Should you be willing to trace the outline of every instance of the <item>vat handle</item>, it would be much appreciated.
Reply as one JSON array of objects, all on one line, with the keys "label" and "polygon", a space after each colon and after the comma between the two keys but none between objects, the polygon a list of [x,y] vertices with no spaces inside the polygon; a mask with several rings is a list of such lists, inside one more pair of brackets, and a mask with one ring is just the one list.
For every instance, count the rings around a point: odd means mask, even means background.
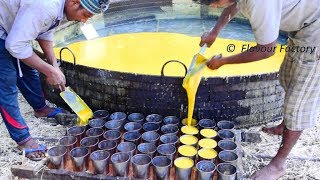
[{"label": "vat handle", "polygon": [[180,61],[176,60],[170,60],[166,62],[162,67],[161,72],[161,76],[164,76],[164,69],[167,64],[172,62],[176,62],[181,64],[181,66],[182,64],[185,69],[185,77],[187,74],[187,68],[185,64]]},{"label": "vat handle", "polygon": [[74,68],[75,70],[76,62],[76,58],[73,52],[67,47],[62,47],[64,48],[61,48],[59,55],[59,57],[62,65],[62,54],[63,50],[67,50],[71,53],[73,57],[73,62]]}]

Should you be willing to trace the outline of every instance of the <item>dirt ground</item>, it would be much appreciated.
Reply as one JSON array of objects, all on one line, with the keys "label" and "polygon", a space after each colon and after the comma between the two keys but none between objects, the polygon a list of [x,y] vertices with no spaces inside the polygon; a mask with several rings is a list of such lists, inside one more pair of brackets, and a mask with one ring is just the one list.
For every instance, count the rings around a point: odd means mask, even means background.
[{"label": "dirt ground", "polygon": [[[281,178],[282,180],[293,179],[320,179],[320,170],[319,172],[320,162],[319,160],[320,156],[320,127],[318,122],[318,126],[312,129],[305,131],[289,156],[291,158],[287,160],[287,175]],[[262,139],[262,143],[242,143],[243,148],[245,153],[243,158],[244,164],[245,175],[250,175],[256,170],[261,168],[268,163],[270,159],[257,158],[256,155],[265,155],[274,156],[281,142],[281,138],[277,136],[270,136],[261,132]],[[16,164],[22,164],[34,166],[37,164],[17,154],[13,149],[17,146],[13,140],[12,141],[3,122],[0,116],[0,135],[1,139],[0,144],[0,180],[13,179],[18,179],[12,176],[10,169],[11,165]],[[59,125],[55,125],[49,122],[45,119],[34,118],[32,109],[20,94],[19,98],[21,111],[28,124],[33,137],[52,138],[59,138],[65,135],[65,128]],[[262,127],[254,127],[249,129],[252,131],[259,131]],[[46,145],[49,147],[54,145]]]}]

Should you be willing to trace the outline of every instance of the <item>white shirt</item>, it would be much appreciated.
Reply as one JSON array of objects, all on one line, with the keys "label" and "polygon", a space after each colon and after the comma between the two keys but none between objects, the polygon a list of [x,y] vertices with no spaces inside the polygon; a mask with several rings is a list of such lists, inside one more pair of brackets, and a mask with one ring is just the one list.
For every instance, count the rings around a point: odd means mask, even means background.
[{"label": "white shirt", "polygon": [[238,4],[240,11],[243,15],[249,19],[255,37],[258,44],[265,45],[271,43],[276,40],[279,34],[279,30],[289,32],[289,37],[297,41],[301,44],[308,44],[316,42],[320,45],[320,25],[320,0],[241,0]]},{"label": "white shirt", "polygon": [[51,41],[53,41],[53,29],[58,26],[60,21],[64,18],[64,8],[65,0],[0,0],[0,38],[6,40],[6,48],[10,53],[13,56],[19,59],[23,59],[31,57],[33,52],[32,45],[32,41],[36,39],[41,39]]}]

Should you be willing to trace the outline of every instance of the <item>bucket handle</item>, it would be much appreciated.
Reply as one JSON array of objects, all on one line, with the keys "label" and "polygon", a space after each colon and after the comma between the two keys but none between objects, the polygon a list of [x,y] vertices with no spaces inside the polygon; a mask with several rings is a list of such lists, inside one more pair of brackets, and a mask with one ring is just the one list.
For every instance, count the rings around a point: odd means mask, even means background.
[{"label": "bucket handle", "polygon": [[61,48],[59,55],[59,57],[62,65],[63,58],[62,60],[62,54],[63,50],[67,50],[72,54],[73,58],[73,62],[74,68],[73,66],[74,70],[76,66],[76,58],[73,52],[67,47],[62,47],[64,48]]},{"label": "bucket handle", "polygon": [[185,70],[185,77],[187,74],[187,68],[185,64],[178,60],[170,60],[165,63],[164,64],[162,67],[161,72],[161,76],[164,76],[164,69],[166,65],[173,62],[180,63],[182,66],[183,64],[183,66]]}]

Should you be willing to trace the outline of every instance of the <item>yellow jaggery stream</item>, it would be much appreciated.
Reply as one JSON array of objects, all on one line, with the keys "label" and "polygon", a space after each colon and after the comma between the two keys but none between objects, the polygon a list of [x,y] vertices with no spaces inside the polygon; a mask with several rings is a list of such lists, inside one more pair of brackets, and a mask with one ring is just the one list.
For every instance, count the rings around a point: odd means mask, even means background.
[{"label": "yellow jaggery stream", "polygon": [[215,130],[211,129],[202,129],[200,132],[200,134],[204,137],[209,138],[213,138],[217,136],[217,132]]},{"label": "yellow jaggery stream", "polygon": [[195,147],[188,145],[182,145],[184,146],[180,146],[178,149],[178,152],[183,156],[190,157],[195,156],[197,153],[197,149]]},{"label": "yellow jaggery stream", "polygon": [[217,156],[217,152],[213,149],[209,149],[203,148],[198,151],[198,155],[202,158],[210,160],[208,159],[211,159],[216,158]]},{"label": "yellow jaggery stream", "polygon": [[207,138],[203,139],[201,139],[198,144],[199,144],[200,147],[205,148],[212,149],[216,147],[217,146],[217,142],[215,140]]},{"label": "yellow jaggery stream", "polygon": [[[192,119],[191,122],[191,126],[196,126],[197,124],[197,120],[196,119]],[[182,124],[184,125],[188,125],[188,118],[186,118],[182,120]]]},{"label": "yellow jaggery stream", "polygon": [[184,135],[180,137],[180,141],[182,144],[189,145],[193,145],[197,143],[198,142],[198,138],[192,135]]},{"label": "yellow jaggery stream", "polygon": [[195,127],[186,125],[187,126],[183,126],[181,129],[182,133],[190,135],[193,135],[198,134],[199,130]]},{"label": "yellow jaggery stream", "polygon": [[[146,32],[144,33],[139,33],[119,34],[92,40],[73,43],[67,46],[73,51],[77,59],[76,63],[80,65],[101,69],[124,72],[160,76],[163,64],[169,60],[177,59],[187,65],[191,63],[192,58],[196,52],[199,52],[199,48],[200,37],[193,37],[177,33],[155,32]],[[206,67],[203,73],[203,77],[219,77],[242,76],[278,72],[284,56],[284,52],[280,53],[278,46],[275,55],[267,59],[255,62],[240,64],[224,65],[215,72]],[[214,44],[206,50],[204,56],[208,58],[220,53],[224,56],[229,56],[235,54],[240,53],[243,45],[249,44],[254,47],[255,42],[251,42],[227,39],[217,38]],[[169,63],[166,67],[164,72],[165,76],[176,76],[183,77],[185,72],[183,67],[177,63]],[[63,59],[69,62],[73,63],[72,55],[65,50],[62,54]],[[235,51],[232,53],[227,52],[227,47],[230,43],[235,45]],[[54,50],[57,58],[59,56],[60,47],[56,47]]]},{"label": "yellow jaggery stream", "polygon": [[194,161],[191,159],[187,157],[180,157],[176,159],[175,158],[174,164],[176,167],[184,169],[190,168],[194,166]]}]

